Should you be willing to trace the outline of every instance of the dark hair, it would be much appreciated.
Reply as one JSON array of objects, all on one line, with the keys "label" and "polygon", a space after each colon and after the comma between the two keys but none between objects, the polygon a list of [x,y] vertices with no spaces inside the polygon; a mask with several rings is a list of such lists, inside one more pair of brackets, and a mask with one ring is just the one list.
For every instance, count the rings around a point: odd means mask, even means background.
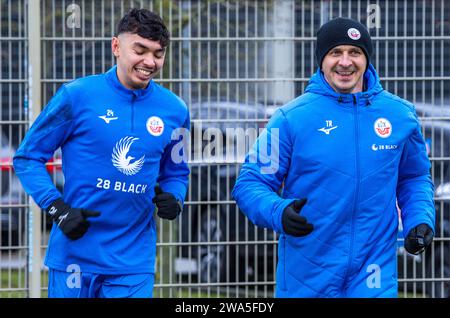
[{"label": "dark hair", "polygon": [[156,41],[159,41],[162,47],[167,47],[169,43],[170,34],[163,21],[161,17],[157,14],[150,11],[146,9],[138,9],[134,8],[129,11],[122,18],[118,24],[116,37],[117,36],[122,33],[130,33],[137,34],[141,37]]}]

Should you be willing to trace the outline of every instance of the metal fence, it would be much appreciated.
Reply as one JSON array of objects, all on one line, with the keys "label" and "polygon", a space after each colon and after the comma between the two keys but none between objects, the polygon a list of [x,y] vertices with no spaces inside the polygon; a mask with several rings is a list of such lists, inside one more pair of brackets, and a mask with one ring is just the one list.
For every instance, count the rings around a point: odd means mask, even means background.
[{"label": "metal fence", "polygon": [[[172,38],[164,69],[157,81],[183,98],[190,108],[193,126],[194,144],[201,145],[219,137],[234,147],[238,136],[227,135],[227,128],[238,128],[247,133],[263,127],[275,108],[301,94],[316,68],[314,57],[314,36],[320,25],[333,17],[346,16],[355,18],[367,25],[375,43],[373,62],[380,75],[384,88],[415,103],[422,121],[432,163],[432,175],[436,187],[437,231],[433,246],[422,256],[413,258],[405,254],[399,238],[399,291],[403,297],[447,297],[450,290],[450,3],[446,0],[414,1],[300,1],[282,0],[246,1],[229,0],[121,1],[79,0],[0,0],[0,70],[1,180],[0,297],[46,297],[47,271],[40,260],[46,251],[50,222],[24,193],[12,169],[11,157],[32,121],[62,83],[83,76],[104,72],[115,63],[109,45],[118,20],[130,7],[143,7],[158,12],[167,24]],[[155,297],[273,297],[277,251],[277,238],[274,232],[253,226],[239,211],[230,194],[243,157],[236,155],[230,160],[216,153],[205,157],[204,148],[193,149],[190,162],[191,174],[186,206],[180,218],[174,222],[158,221],[158,239],[155,291]],[[47,167],[56,185],[63,189],[59,154]],[[255,136],[249,133],[243,141],[248,149]],[[205,135],[208,128],[216,128],[217,136]]]}]

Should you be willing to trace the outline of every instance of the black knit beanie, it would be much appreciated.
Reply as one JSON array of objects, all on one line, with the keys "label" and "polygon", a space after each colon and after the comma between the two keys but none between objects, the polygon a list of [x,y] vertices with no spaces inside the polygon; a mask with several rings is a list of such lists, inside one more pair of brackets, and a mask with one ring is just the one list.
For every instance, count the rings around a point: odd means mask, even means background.
[{"label": "black knit beanie", "polygon": [[316,55],[316,60],[320,68],[324,57],[333,48],[340,45],[353,45],[361,48],[366,56],[367,60],[367,67],[370,62],[370,56],[372,55],[373,49],[371,38],[366,27],[357,21],[347,18],[336,18],[321,26],[317,32]]}]

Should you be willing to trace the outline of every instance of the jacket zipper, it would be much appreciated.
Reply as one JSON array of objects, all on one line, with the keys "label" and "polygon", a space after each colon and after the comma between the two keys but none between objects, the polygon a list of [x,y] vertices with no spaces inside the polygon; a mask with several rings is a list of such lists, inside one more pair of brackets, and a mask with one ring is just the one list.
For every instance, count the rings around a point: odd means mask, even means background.
[{"label": "jacket zipper", "polygon": [[286,278],[287,280],[287,275],[286,270],[287,272],[286,261],[286,238],[284,234],[283,237],[283,251],[284,259],[283,278],[284,278],[283,283],[282,289],[287,290],[287,285]]},{"label": "jacket zipper", "polygon": [[137,98],[135,94],[134,93],[132,98],[131,105],[131,132],[134,132],[134,106],[136,98]]},{"label": "jacket zipper", "polygon": [[354,229],[355,225],[355,215],[357,208],[359,196],[360,171],[359,152],[359,131],[358,110],[358,106],[357,97],[353,95],[354,112],[355,126],[355,162],[356,180],[356,184],[354,201],[352,213],[351,218],[351,226],[350,231],[351,229],[350,246],[349,253],[348,264],[345,277],[345,285],[347,282],[347,280],[350,274],[353,256],[353,248],[355,237],[355,233]]}]

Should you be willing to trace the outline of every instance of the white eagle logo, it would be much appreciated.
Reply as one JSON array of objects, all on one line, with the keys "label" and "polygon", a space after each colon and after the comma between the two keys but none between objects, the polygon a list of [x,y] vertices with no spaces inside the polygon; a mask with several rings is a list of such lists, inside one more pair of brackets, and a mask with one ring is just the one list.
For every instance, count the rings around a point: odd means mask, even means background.
[{"label": "white eagle logo", "polygon": [[139,172],[143,165],[145,157],[145,155],[138,160],[130,164],[131,160],[136,159],[133,157],[128,155],[130,148],[134,141],[138,140],[139,138],[127,136],[118,141],[113,149],[112,158],[112,162],[115,167],[121,172],[125,174],[130,176],[135,174]]}]

